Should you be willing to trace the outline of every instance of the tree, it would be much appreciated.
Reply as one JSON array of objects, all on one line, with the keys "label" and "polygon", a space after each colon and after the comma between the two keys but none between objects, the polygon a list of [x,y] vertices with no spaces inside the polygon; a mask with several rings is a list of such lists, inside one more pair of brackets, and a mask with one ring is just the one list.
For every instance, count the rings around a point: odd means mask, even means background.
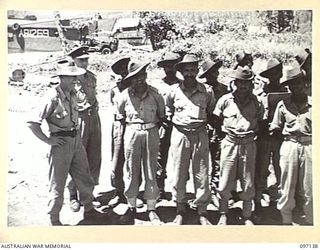
[{"label": "tree", "polygon": [[176,31],[174,22],[163,12],[146,11],[144,12],[139,12],[139,15],[141,19],[141,23],[145,30],[146,34],[150,39],[153,50],[157,50],[163,48],[164,46],[162,42],[165,40],[170,40],[172,32],[177,35],[177,31]]},{"label": "tree", "polygon": [[292,29],[293,25],[292,24],[294,17],[294,12],[291,10],[269,10],[267,11],[258,11],[258,16],[265,24],[268,28],[269,32],[272,33],[274,32],[279,33],[285,31],[293,31]]}]

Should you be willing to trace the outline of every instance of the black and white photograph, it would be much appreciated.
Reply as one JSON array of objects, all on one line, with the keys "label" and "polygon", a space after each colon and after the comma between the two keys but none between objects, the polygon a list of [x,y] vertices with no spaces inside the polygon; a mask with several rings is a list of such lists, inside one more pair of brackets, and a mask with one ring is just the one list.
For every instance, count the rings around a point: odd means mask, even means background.
[{"label": "black and white photograph", "polygon": [[312,107],[313,33],[314,11],[310,9],[271,9],[187,11],[139,10],[27,10],[15,9],[7,10],[7,91],[7,156],[6,187],[7,227],[119,226],[123,225],[163,227],[187,225],[191,226],[220,227],[237,226],[239,230],[245,227],[271,226],[276,227],[314,227],[317,214],[314,205],[314,176],[315,166],[312,162]]}]

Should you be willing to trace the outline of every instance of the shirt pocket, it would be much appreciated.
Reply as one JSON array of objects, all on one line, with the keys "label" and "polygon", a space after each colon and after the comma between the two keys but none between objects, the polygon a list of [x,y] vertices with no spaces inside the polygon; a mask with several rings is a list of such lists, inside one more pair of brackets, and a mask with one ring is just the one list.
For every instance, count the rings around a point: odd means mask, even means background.
[{"label": "shirt pocket", "polygon": [[206,110],[207,106],[206,100],[207,99],[203,98],[199,100],[198,100],[195,104],[198,114],[198,118],[206,118],[206,114],[207,114]]},{"label": "shirt pocket", "polygon": [[60,99],[58,100],[58,104],[53,113],[54,117],[58,119],[64,119],[67,115],[68,117],[68,112],[67,110]]},{"label": "shirt pocket", "polygon": [[174,108],[175,112],[179,113],[184,111],[185,110],[187,105],[186,104],[186,103],[181,100],[178,99],[174,104]]},{"label": "shirt pocket", "polygon": [[139,113],[134,107],[130,105],[126,105],[125,110],[125,115],[128,120],[128,121],[132,121],[139,118]]},{"label": "shirt pocket", "polygon": [[289,128],[290,128],[294,127],[297,122],[297,116],[292,114],[288,112],[285,115],[285,122]]},{"label": "shirt pocket", "polygon": [[237,112],[236,112],[235,108],[229,107],[231,108],[226,108],[223,112],[223,116],[226,118],[230,118],[235,117],[237,116]]},{"label": "shirt pocket", "polygon": [[156,118],[156,110],[157,112],[156,106],[150,104],[146,104],[144,108],[144,112],[143,117],[145,121],[150,122],[154,122]]},{"label": "shirt pocket", "polygon": [[235,108],[233,107],[227,107],[223,112],[223,116],[224,120],[223,122],[225,127],[229,127],[234,128],[237,126],[238,122],[237,116],[237,112]]}]

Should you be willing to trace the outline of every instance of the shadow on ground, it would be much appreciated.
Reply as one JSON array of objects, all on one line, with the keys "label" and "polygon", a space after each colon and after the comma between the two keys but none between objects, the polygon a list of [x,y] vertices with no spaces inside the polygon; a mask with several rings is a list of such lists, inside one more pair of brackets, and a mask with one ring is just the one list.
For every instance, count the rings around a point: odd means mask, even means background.
[{"label": "shadow on ground", "polygon": [[[101,203],[101,207],[96,209],[102,214],[93,218],[85,218],[76,225],[121,225],[120,218],[127,210],[127,205],[122,203],[112,208],[107,206],[109,201],[114,197],[114,191],[99,193],[96,199]],[[255,225],[266,225],[264,226],[273,225],[281,225],[281,215],[275,206],[263,206],[259,214],[253,213],[252,219]],[[176,215],[176,208],[175,202],[171,200],[171,193],[166,193],[167,199],[160,200],[157,206],[157,212],[163,225],[171,225]],[[242,210],[239,206],[239,202],[235,202],[229,209],[228,220],[228,225],[243,225],[241,218],[241,214]],[[135,220],[135,225],[151,225],[148,216],[145,200],[142,208],[138,208]],[[189,207],[188,206],[186,215],[184,218],[183,225],[200,225],[199,221],[199,217],[196,210]],[[208,219],[213,225],[217,225],[220,215],[218,209],[211,204],[208,207]],[[296,212],[294,219],[296,224],[301,225],[305,224],[302,217]],[[141,200],[143,196],[143,192],[142,191],[138,196]],[[192,194],[187,194],[191,196],[192,198]]]}]

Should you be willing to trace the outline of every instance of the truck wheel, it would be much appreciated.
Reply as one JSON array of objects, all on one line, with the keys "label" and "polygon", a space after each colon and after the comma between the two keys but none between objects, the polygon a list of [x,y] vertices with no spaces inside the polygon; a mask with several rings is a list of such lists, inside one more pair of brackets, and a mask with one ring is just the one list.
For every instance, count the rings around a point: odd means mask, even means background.
[{"label": "truck wheel", "polygon": [[104,50],[103,48],[101,52],[103,53],[101,54],[110,54],[111,52],[112,51],[108,48],[104,48]]},{"label": "truck wheel", "polygon": [[12,26],[12,30],[18,32],[20,29],[20,25],[18,23],[14,23]]}]

